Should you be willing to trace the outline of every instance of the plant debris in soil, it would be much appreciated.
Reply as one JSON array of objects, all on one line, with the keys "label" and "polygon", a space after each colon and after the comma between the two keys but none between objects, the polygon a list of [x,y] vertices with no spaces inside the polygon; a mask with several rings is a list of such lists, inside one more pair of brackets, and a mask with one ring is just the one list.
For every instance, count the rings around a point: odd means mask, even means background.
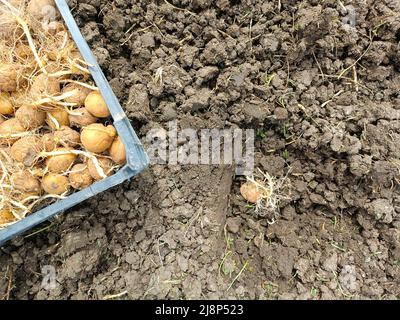
[{"label": "plant debris in soil", "polygon": [[[400,295],[400,147],[400,57],[398,47],[400,31],[400,4],[395,1],[356,0],[351,2],[334,0],[320,1],[203,0],[135,1],[71,0],[70,5],[81,29],[140,136],[144,138],[151,129],[167,127],[169,121],[176,120],[181,128],[251,128],[257,131],[255,166],[277,180],[287,178],[290,183],[290,196],[279,201],[277,218],[272,224],[270,217],[258,215],[253,205],[245,201],[239,191],[247,178],[234,175],[234,168],[227,166],[173,166],[155,165],[134,180],[90,200],[25,236],[14,240],[2,249],[0,257],[0,297],[12,299],[101,299],[112,297],[123,299],[148,299],[163,298],[186,299],[398,299]],[[57,272],[57,285],[52,291],[41,287],[41,268],[46,265],[53,266]]]}]

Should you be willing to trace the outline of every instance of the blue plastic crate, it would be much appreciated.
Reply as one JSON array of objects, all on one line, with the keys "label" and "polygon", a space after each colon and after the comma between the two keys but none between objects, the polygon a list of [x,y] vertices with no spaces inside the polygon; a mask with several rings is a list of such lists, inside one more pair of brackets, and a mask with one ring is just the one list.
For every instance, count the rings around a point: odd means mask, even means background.
[{"label": "blue plastic crate", "polygon": [[90,198],[99,193],[118,185],[143,171],[149,164],[149,159],[145,152],[124,111],[119,103],[88,45],[81,33],[75,21],[65,0],[55,0],[58,8],[77,46],[83,57],[88,64],[93,78],[108,106],[114,122],[113,124],[125,144],[127,156],[127,164],[114,175],[96,183],[84,190],[73,194],[68,197],[53,204],[0,231],[0,246],[6,242],[19,235],[76,205]]}]

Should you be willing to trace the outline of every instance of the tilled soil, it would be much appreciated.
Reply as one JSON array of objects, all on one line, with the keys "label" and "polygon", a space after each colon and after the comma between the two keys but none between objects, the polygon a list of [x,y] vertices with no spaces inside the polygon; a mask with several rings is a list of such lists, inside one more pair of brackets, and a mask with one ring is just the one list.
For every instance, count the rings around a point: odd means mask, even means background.
[{"label": "tilled soil", "polygon": [[[144,0],[132,1],[74,0],[70,2],[82,31],[92,48],[139,135],[144,138],[151,129],[168,127],[168,121],[177,120],[180,128],[251,128],[257,131],[255,167],[283,182],[290,191],[273,214],[258,212],[241,198],[239,188],[246,178],[234,175],[234,168],[229,166],[175,166],[155,165],[135,179],[92,199],[2,248],[0,258],[0,297],[15,299],[103,299],[119,293],[119,299],[151,299],[155,298],[198,299],[240,298],[244,299],[397,299],[400,295],[400,50],[400,2],[389,0],[318,1],[206,0],[158,1]],[[50,291],[43,288],[41,269],[48,265],[55,267],[57,274],[57,287]]]}]

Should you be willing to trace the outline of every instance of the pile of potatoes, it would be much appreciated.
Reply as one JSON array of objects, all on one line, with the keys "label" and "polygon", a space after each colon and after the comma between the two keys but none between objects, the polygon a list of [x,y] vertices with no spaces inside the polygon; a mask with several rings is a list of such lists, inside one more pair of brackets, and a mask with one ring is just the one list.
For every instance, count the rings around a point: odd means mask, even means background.
[{"label": "pile of potatoes", "polygon": [[52,0],[16,0],[10,1],[0,0],[0,229],[22,219],[32,212],[47,199],[62,199],[72,191],[85,189],[96,181],[106,178],[126,162],[125,146],[110,122],[110,112],[100,92],[94,85],[88,69],[60,17]]}]

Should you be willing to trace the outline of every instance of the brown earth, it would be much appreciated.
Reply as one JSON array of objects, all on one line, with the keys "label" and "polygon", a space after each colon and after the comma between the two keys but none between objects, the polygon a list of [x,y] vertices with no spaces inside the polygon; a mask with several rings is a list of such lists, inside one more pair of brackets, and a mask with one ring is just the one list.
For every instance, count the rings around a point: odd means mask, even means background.
[{"label": "brown earth", "polygon": [[[244,299],[398,299],[400,295],[400,50],[400,3],[392,0],[342,0],[343,6],[336,0],[280,1],[242,0],[133,1],[74,0],[70,2],[79,24],[139,135],[143,138],[149,130],[167,126],[169,121],[177,120],[181,128],[252,128],[256,130],[256,167],[286,183],[291,192],[275,211],[275,218],[258,213],[241,198],[239,188],[246,178],[234,175],[234,168],[221,166],[173,166],[155,165],[135,179],[92,199],[35,230],[35,234],[16,239],[0,250],[0,297],[15,299],[102,299],[121,292],[120,299],[166,298],[183,299],[239,298]],[[48,292],[42,286],[42,266],[53,265],[57,272],[57,288]],[[155,76],[160,67],[163,71],[162,81]]]}]

